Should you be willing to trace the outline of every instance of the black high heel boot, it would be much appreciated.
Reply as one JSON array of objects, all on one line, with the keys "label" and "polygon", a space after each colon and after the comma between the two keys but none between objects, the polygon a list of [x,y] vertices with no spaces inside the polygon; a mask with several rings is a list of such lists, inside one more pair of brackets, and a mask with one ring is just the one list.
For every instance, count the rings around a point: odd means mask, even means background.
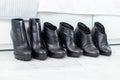
[{"label": "black high heel boot", "polygon": [[32,59],[31,55],[31,51],[27,38],[25,27],[23,19],[12,19],[11,23],[12,21],[12,24],[11,35],[13,43],[14,50],[14,54],[16,59],[26,61],[30,61]]},{"label": "black high heel boot", "polygon": [[92,40],[91,32],[90,31],[88,27],[84,24],[80,22],[79,22],[75,31],[76,37],[76,41],[78,46],[83,49],[84,53],[84,55],[94,57],[98,57],[99,55],[99,51],[95,46]]},{"label": "black high heel boot", "polygon": [[36,59],[43,60],[45,60],[47,57],[47,50],[46,50],[44,42],[42,38],[41,31],[40,20],[38,19],[30,19],[29,22],[29,28],[28,28],[30,40],[32,51],[32,57]]},{"label": "black high heel boot", "polygon": [[61,38],[61,42],[64,44],[67,51],[67,55],[71,57],[80,57],[83,53],[83,51],[79,48],[77,46],[75,42],[75,38],[74,29],[70,24],[63,22],[61,22],[60,25],[58,32],[59,32],[59,37]]},{"label": "black high heel boot", "polygon": [[95,22],[94,26],[92,30],[92,37],[95,45],[99,50],[101,55],[103,55],[110,56],[112,51],[111,50],[110,46],[108,44],[107,37],[104,26],[100,23],[99,22]]},{"label": "black high heel boot", "polygon": [[66,52],[61,46],[60,43],[57,31],[57,27],[53,25],[50,23],[47,22],[45,23],[44,24],[43,36],[48,50],[48,54],[50,57],[57,58],[63,58],[65,56]]}]

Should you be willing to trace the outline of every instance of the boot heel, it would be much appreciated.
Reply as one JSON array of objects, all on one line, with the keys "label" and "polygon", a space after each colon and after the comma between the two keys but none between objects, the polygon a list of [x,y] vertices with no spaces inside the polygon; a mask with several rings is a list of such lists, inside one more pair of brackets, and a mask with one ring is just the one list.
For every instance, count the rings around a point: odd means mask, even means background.
[{"label": "boot heel", "polygon": [[[65,48],[65,46],[62,40],[62,38],[59,38],[61,47]],[[60,34],[59,37],[61,37]]]},{"label": "boot heel", "polygon": [[22,55],[16,55],[15,53],[15,58],[19,60],[26,61],[30,61],[32,59],[30,55],[24,56],[26,55],[22,56],[24,55],[20,56]]},{"label": "boot heel", "polygon": [[61,47],[65,48],[64,44],[60,38],[60,43]]}]

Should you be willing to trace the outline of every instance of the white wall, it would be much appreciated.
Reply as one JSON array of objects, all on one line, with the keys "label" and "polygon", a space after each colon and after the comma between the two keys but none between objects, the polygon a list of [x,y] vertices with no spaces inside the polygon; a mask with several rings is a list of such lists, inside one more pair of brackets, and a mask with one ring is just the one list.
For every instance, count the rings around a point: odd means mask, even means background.
[{"label": "white wall", "polygon": [[[120,27],[119,28],[120,24],[120,16],[99,16],[85,15],[69,14],[54,13],[42,12],[43,13],[38,13],[37,17],[41,19],[41,23],[43,26],[43,23],[47,21],[47,22],[51,22],[52,23],[58,27],[59,27],[59,22],[64,21],[69,23],[75,27],[76,27],[77,23],[77,22],[81,22],[85,23],[88,27],[92,28],[94,26],[92,26],[95,21],[99,21],[105,25],[106,31],[108,35],[109,42],[112,44],[116,43],[114,44],[116,44],[120,43],[120,31],[119,33]],[[12,43],[11,39],[10,34],[11,25],[10,20],[0,20],[0,45],[4,45],[0,47],[0,49],[11,49]]]},{"label": "white wall", "polygon": [[84,23],[91,28],[92,26],[92,15],[81,15],[73,14],[69,14],[55,13],[49,13],[45,12],[47,13],[43,12],[44,13],[40,13],[36,16],[41,19],[41,23],[43,24],[45,22],[50,22],[57,26],[58,27],[59,27],[59,23],[64,21],[69,23],[75,27],[76,27],[77,23],[79,22],[83,22]]},{"label": "white wall", "polygon": [[11,42],[10,32],[11,26],[10,20],[0,20],[0,44],[10,44]]}]

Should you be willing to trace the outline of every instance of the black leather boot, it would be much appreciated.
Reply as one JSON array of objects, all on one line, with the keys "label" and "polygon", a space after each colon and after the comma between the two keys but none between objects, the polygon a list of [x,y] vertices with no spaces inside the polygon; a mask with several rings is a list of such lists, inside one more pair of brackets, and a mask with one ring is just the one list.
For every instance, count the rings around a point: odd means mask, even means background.
[{"label": "black leather boot", "polygon": [[50,57],[57,58],[63,58],[65,56],[66,52],[61,46],[59,40],[58,34],[57,31],[57,27],[51,24],[52,23],[45,22],[44,25],[43,36],[48,50],[48,54]]},{"label": "black leather boot", "polygon": [[67,51],[67,55],[71,57],[79,57],[83,54],[83,50],[82,50],[78,47],[77,46],[75,42],[75,38],[74,29],[70,24],[63,22],[60,23],[59,31],[57,32],[59,32],[59,36],[61,39],[62,44],[64,44]]},{"label": "black leather boot", "polygon": [[47,57],[47,48],[46,50],[44,42],[42,38],[41,31],[40,20],[38,19],[30,19],[29,22],[29,28],[28,29],[29,33],[30,41],[32,52],[32,57],[36,59],[43,60],[45,60]]},{"label": "black leather boot", "polygon": [[75,31],[76,37],[76,41],[78,46],[83,49],[84,53],[84,55],[94,57],[98,57],[99,55],[99,51],[95,46],[92,40],[92,38],[90,30],[86,25],[80,22],[79,22]]},{"label": "black leather boot", "polygon": [[110,46],[108,44],[107,37],[104,26],[100,23],[99,22],[95,22],[95,24],[92,30],[92,37],[95,45],[99,50],[101,55],[103,55],[110,56],[112,51],[111,50]]},{"label": "black leather boot", "polygon": [[14,54],[16,59],[26,61],[30,61],[32,59],[31,56],[31,51],[27,38],[25,27],[23,19],[12,19],[12,26],[11,35],[13,43],[14,50]]}]

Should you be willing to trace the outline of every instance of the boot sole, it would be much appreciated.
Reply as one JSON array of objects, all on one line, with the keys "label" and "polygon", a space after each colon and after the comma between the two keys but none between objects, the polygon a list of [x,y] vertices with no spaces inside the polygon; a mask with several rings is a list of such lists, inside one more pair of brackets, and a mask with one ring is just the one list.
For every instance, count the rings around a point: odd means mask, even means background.
[{"label": "boot sole", "polygon": [[90,53],[84,53],[85,56],[92,57],[98,57],[100,55],[90,55]]},{"label": "boot sole", "polygon": [[111,56],[113,54],[109,53],[100,53],[101,55],[106,56]]},{"label": "boot sole", "polygon": [[82,54],[77,55],[73,53],[74,54],[67,54],[67,56],[72,57],[79,58]]},{"label": "boot sole", "polygon": [[46,60],[47,58],[47,54],[45,55],[41,55],[37,57],[33,57],[34,59],[41,60]]},{"label": "boot sole", "polygon": [[54,58],[61,59],[65,57],[63,56],[61,56],[49,55],[49,57]]},{"label": "boot sole", "polygon": [[56,58],[61,59],[65,57],[65,53],[64,55],[54,54],[50,52],[48,52],[48,56],[52,58]]}]

